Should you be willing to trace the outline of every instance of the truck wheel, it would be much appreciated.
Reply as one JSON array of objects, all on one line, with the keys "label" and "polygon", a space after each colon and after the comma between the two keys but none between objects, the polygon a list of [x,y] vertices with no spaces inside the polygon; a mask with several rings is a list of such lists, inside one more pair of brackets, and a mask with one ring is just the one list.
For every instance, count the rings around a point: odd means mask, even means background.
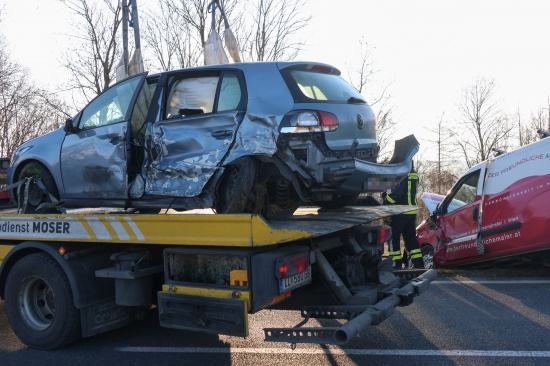
[{"label": "truck wheel", "polygon": [[22,258],[15,263],[9,272],[6,282],[5,295],[5,306],[8,319],[13,331],[22,342],[32,348],[47,350],[57,348],[68,344],[80,338],[81,334],[79,310],[74,306],[72,291],[66,275],[60,266],[48,255],[44,253],[35,253]]},{"label": "truck wheel", "polygon": [[424,268],[429,269],[433,268],[435,267],[434,256],[434,251],[432,246],[430,245],[425,245],[421,247],[422,258],[424,262]]},{"label": "truck wheel", "polygon": [[[26,178],[40,178],[49,193],[58,198],[59,196],[55,182],[49,171],[41,163],[31,162],[24,166],[19,176],[19,180],[22,180]],[[43,190],[31,179],[28,192],[26,213],[34,213],[39,205],[50,201],[49,196],[43,192]],[[18,197],[18,201],[24,198],[22,197]]]},{"label": "truck wheel", "polygon": [[253,189],[256,179],[256,163],[251,157],[243,157],[235,161],[230,165],[226,167],[226,171],[219,186],[215,206],[216,213],[239,213],[252,212],[254,207],[253,202]]},{"label": "truck wheel", "polygon": [[314,203],[322,208],[329,209],[335,209],[342,208],[351,204],[355,202],[358,198],[358,194],[350,194],[348,195],[334,195],[332,201],[314,201]]}]

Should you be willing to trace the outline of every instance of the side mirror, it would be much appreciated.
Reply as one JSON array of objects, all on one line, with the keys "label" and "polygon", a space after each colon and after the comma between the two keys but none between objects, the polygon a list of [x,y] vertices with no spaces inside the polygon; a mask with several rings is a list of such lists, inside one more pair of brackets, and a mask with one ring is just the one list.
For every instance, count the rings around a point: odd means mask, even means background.
[{"label": "side mirror", "polygon": [[435,230],[437,227],[437,216],[434,214],[433,214],[427,218],[426,221],[426,227],[430,230]]},{"label": "side mirror", "polygon": [[64,130],[67,133],[74,133],[76,129],[75,128],[73,124],[73,119],[71,118],[69,118],[65,121]]}]

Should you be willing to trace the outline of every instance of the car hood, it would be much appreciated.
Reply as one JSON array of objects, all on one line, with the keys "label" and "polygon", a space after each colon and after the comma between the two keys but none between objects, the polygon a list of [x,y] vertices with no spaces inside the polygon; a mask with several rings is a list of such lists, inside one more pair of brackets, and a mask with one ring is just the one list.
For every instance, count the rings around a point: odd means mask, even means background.
[{"label": "car hood", "polygon": [[8,176],[13,178],[13,172],[18,165],[28,160],[35,160],[40,162],[50,169],[58,163],[60,147],[66,134],[62,127],[56,130],[29,140],[20,145],[16,150],[14,154],[9,168],[8,169]]}]

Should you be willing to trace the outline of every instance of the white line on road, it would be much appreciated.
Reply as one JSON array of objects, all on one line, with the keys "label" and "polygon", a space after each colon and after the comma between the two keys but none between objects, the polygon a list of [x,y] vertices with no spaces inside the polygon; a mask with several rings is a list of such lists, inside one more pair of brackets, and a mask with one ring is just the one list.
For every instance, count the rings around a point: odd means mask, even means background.
[{"label": "white line on road", "polygon": [[429,283],[436,285],[444,285],[453,284],[451,285],[460,284],[550,284],[550,280],[481,280],[477,281],[473,280],[436,280]]},{"label": "white line on road", "polygon": [[395,356],[443,356],[447,357],[451,356],[462,357],[497,357],[550,358],[550,351],[517,351],[495,350],[409,350],[387,349],[302,349],[298,348],[294,350],[287,348],[218,348],[196,347],[117,347],[116,351],[120,352],[139,353],[185,353],[189,354],[194,353],[239,354],[293,354],[300,355],[304,354],[309,355],[342,355]]}]

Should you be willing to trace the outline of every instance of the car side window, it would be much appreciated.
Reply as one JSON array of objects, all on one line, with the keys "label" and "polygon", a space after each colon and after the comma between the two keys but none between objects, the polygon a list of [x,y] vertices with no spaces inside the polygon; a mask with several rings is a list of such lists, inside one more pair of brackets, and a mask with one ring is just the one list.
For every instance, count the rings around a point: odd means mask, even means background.
[{"label": "car side window", "polygon": [[175,118],[207,113],[212,113],[213,111],[217,88],[219,80],[219,76],[206,76],[202,77],[192,77],[179,80],[173,83],[168,94],[168,105],[166,118]]},{"label": "car side window", "polygon": [[220,89],[220,92],[217,109],[218,112],[233,110],[237,109],[241,101],[242,97],[242,92],[238,77],[236,73],[232,72],[226,72],[223,77]]},{"label": "car side window", "polygon": [[480,173],[480,169],[476,171],[471,173],[463,179],[455,189],[453,189],[453,194],[445,198],[444,205],[444,213],[449,213],[461,207],[472,203],[475,201],[477,194],[477,190]]},{"label": "car side window", "polygon": [[141,80],[138,76],[115,85],[104,92],[97,97],[83,110],[80,125],[80,129],[89,129],[116,123],[124,121],[130,106],[130,103],[135,91]]}]

